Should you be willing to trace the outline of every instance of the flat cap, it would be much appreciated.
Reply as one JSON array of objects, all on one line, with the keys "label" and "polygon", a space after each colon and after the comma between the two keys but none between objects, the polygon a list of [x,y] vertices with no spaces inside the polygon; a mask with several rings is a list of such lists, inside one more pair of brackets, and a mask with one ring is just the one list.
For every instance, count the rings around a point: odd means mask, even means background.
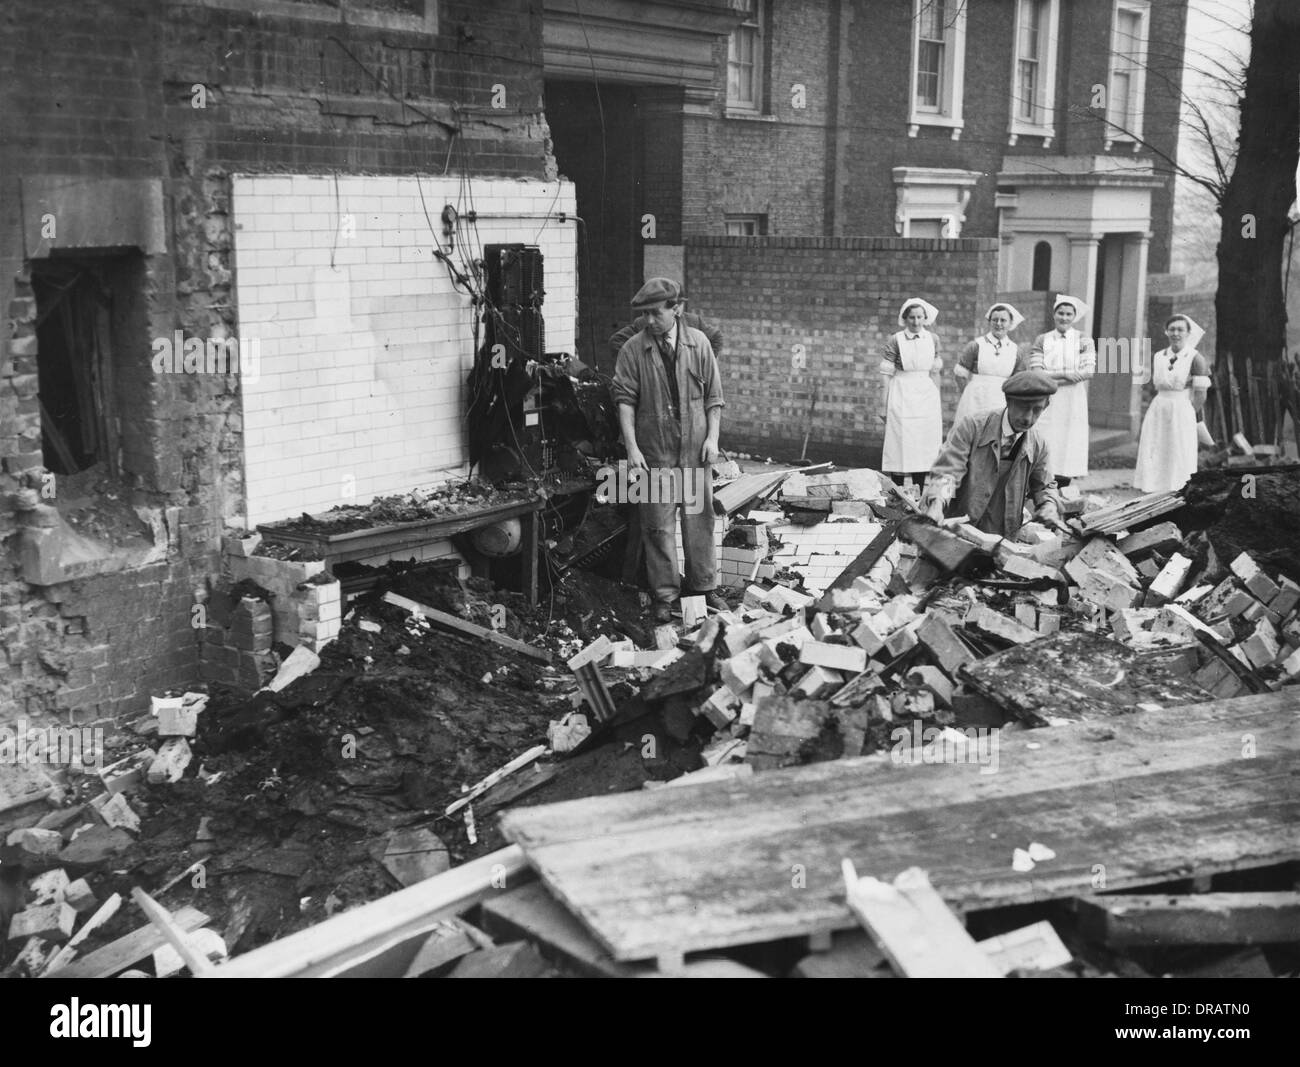
[{"label": "flat cap", "polygon": [[660,302],[675,302],[681,299],[681,286],[676,282],[666,277],[656,277],[648,280],[632,299],[632,308],[637,309],[644,308]]},{"label": "flat cap", "polygon": [[1033,399],[1051,396],[1057,392],[1058,386],[1050,376],[1040,371],[1026,370],[1011,375],[1003,382],[1002,389],[1007,397]]}]

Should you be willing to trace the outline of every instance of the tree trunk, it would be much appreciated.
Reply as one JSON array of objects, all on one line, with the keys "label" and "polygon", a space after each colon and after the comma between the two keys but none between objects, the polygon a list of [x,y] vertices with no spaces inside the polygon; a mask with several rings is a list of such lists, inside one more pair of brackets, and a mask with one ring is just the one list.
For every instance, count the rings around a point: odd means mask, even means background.
[{"label": "tree trunk", "polygon": [[[1251,53],[1246,71],[1237,160],[1220,209],[1222,222],[1218,256],[1219,278],[1216,299],[1217,363],[1232,362],[1244,411],[1250,403],[1246,390],[1252,361],[1272,380],[1275,364],[1284,354],[1287,321],[1282,281],[1289,209],[1296,196],[1295,178],[1300,145],[1300,5],[1293,0],[1256,0],[1251,32]],[[1255,419],[1245,415],[1246,427],[1232,425],[1232,431],[1248,430]],[[1231,400],[1223,397],[1228,422],[1233,421]]]}]

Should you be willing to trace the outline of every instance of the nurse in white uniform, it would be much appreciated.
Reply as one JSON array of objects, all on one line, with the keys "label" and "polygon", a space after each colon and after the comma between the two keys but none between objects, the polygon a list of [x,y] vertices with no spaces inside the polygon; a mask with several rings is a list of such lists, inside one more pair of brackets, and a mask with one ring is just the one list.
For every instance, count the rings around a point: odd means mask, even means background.
[{"label": "nurse in white uniform", "polygon": [[938,309],[924,300],[913,298],[902,304],[897,323],[904,328],[890,337],[882,353],[880,371],[885,377],[885,429],[882,469],[900,483],[907,476],[922,482],[938,455],[943,441],[941,400],[938,377],[942,367],[935,336],[929,329],[937,319]]},{"label": "nurse in white uniform", "polygon": [[1152,363],[1152,382],[1157,392],[1144,417],[1141,430],[1134,485],[1144,492],[1176,491],[1182,488],[1197,469],[1198,455],[1197,421],[1204,404],[1210,383],[1207,363],[1196,347],[1205,331],[1189,317],[1178,313],[1166,321],[1165,332],[1170,346],[1154,355]]},{"label": "nurse in white uniform", "polygon": [[1002,385],[1011,374],[1028,368],[1027,356],[1018,355],[1018,345],[1009,339],[1009,333],[1023,321],[1023,317],[1011,304],[999,303],[990,307],[986,315],[990,330],[967,345],[959,355],[953,374],[964,385],[953,422],[966,415],[1006,406]]},{"label": "nurse in white uniform", "polygon": [[1037,424],[1048,444],[1050,464],[1058,485],[1068,485],[1071,479],[1086,476],[1088,472],[1089,430],[1087,380],[1095,375],[1097,358],[1092,339],[1075,327],[1089,311],[1087,305],[1072,296],[1057,294],[1053,311],[1055,329],[1036,338],[1030,351],[1029,368],[1044,371],[1058,384],[1058,391],[1049,407]]}]

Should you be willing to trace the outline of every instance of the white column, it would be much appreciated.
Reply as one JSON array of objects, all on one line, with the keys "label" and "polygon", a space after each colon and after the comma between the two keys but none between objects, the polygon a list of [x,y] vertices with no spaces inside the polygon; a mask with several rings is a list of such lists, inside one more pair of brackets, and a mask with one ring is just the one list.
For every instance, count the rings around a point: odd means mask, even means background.
[{"label": "white column", "polygon": [[[1091,307],[1095,304],[1095,284],[1097,269],[1097,260],[1100,235],[1088,234],[1068,234],[1070,257],[1067,287],[1064,291],[1083,301]],[[1089,319],[1087,329],[1091,331],[1093,323]]]}]

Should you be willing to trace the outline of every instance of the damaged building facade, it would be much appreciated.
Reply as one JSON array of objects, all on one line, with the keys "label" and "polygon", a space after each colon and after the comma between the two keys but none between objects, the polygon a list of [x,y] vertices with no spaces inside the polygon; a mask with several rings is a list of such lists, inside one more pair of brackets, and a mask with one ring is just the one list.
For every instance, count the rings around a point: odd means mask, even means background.
[{"label": "damaged building facade", "polygon": [[[462,388],[475,351],[474,308],[457,278],[489,242],[537,244],[547,261],[547,344],[572,349],[575,291],[572,185],[558,181],[542,106],[542,11],[530,2],[171,0],[89,5],[9,4],[3,13],[4,68],[24,74],[11,85],[0,162],[0,268],[10,326],[0,367],[0,539],[0,720],[87,722],[146,707],[149,695],[199,679],[256,688],[269,667],[270,638],[315,647],[338,628],[339,586],[316,564],[243,559],[235,533],[261,522],[437,482],[466,469]],[[274,593],[274,628],[262,607],[220,611],[212,590],[245,578]],[[425,547],[427,556],[451,553],[446,544]]]},{"label": "damaged building facade", "polygon": [[[590,220],[593,266],[581,290],[601,333],[622,325],[624,301],[644,274],[684,277],[693,308],[718,319],[729,342],[723,361],[729,442],[766,453],[811,438],[826,454],[847,462],[879,462],[881,393],[872,363],[907,296],[925,295],[942,310],[939,331],[947,361],[981,329],[983,312],[994,299],[1011,300],[1028,318],[1016,337],[1026,344],[1050,325],[1052,293],[1070,292],[1092,306],[1087,328],[1121,356],[1090,385],[1092,426],[1135,434],[1142,409],[1131,375],[1132,348],[1164,346],[1160,326],[1181,283],[1168,275],[1174,182],[1165,159],[1176,156],[1186,3],[1139,0],[824,0],[803,4],[737,0],[720,35],[724,13],[704,14],[707,5],[588,3],[586,41],[566,0],[546,5],[546,104],[561,171],[577,179],[579,212]],[[951,419],[958,390],[945,383],[945,410]]]},{"label": "damaged building facade", "polygon": [[[1182,40],[1185,5],[1105,0],[973,0],[965,4],[832,0],[789,6],[767,0],[522,2],[177,0],[100,9],[60,15],[56,37],[43,6],[19,3],[6,12],[7,63],[28,70],[9,112],[0,247],[12,330],[3,365],[4,576],[0,636],[7,661],[0,699],[5,714],[113,716],[188,678],[255,686],[270,668],[264,609],[232,619],[212,590],[246,578],[273,592],[274,640],[316,646],[337,631],[341,594],[321,564],[249,561],[234,531],[436,483],[466,469],[465,378],[475,353],[474,308],[458,276],[489,242],[536,244],[546,261],[545,346],[608,369],[604,338],[626,319],[626,299],[649,273],[683,276],[694,305],[724,324],[727,446],[870,463],[878,456],[880,394],[873,358],[904,298],[923,292],[943,308],[940,330],[950,360],[994,298],[1011,299],[1030,315],[1020,340],[1047,317],[1050,293],[1070,290],[1093,304],[1094,335],[1146,336],[1146,279],[1168,268],[1171,190],[1148,149],[1111,128],[1128,124],[1157,147],[1174,145],[1179,65],[1150,73]],[[1091,387],[1094,426],[1129,427],[1138,410],[1130,374],[1102,371]],[[455,554],[447,541],[419,546],[417,560]],[[945,374],[945,406],[950,417],[957,389]]]}]

